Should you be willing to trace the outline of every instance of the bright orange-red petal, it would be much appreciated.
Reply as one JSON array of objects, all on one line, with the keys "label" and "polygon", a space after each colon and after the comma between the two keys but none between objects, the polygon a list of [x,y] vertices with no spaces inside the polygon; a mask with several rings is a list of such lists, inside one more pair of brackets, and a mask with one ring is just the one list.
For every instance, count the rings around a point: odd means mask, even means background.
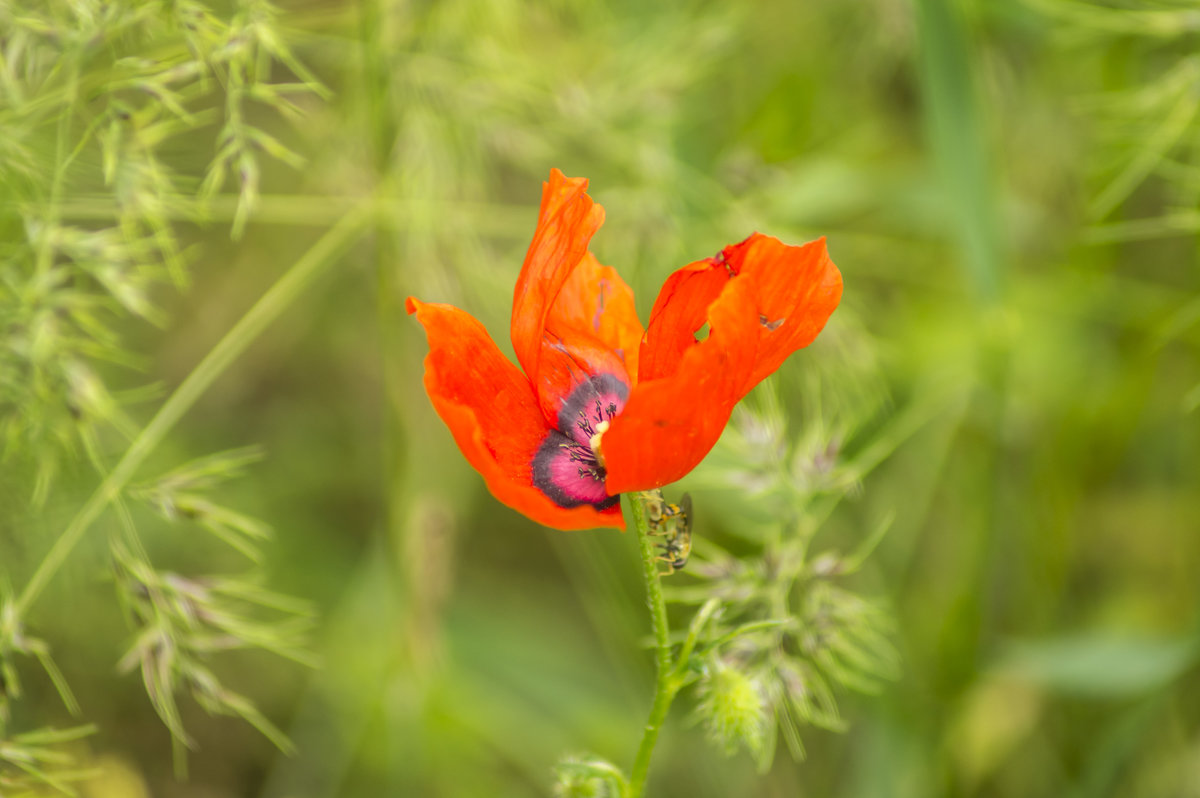
[{"label": "bright orange-red petal", "polygon": [[627,388],[633,383],[620,357],[604,343],[585,332],[570,327],[557,330],[547,329],[544,334],[544,345],[534,386],[541,412],[548,423],[561,429],[570,422],[560,416],[563,406],[579,387],[597,377],[609,374]]},{"label": "bright orange-red petal", "polygon": [[611,375],[627,388],[633,385],[642,328],[635,311],[632,292],[612,268],[603,266],[588,252],[569,277],[553,303],[543,331],[543,343],[534,385],[543,414],[550,423],[563,428],[571,422],[561,417],[562,406],[579,386],[598,376]]},{"label": "bright orange-red petal", "polygon": [[619,505],[601,512],[588,505],[568,509],[559,506],[533,485],[532,468],[534,457],[549,431],[529,381],[521,371],[504,357],[481,324],[467,313],[446,304],[425,304],[411,297],[405,302],[409,313],[415,314],[426,330],[430,351],[425,361],[425,387],[439,416],[446,423],[464,456],[479,471],[495,498],[539,523],[560,529],[625,528]]},{"label": "bright orange-red petal", "polygon": [[632,290],[612,267],[601,265],[589,251],[570,275],[553,303],[545,325],[550,330],[572,329],[586,332],[621,358],[630,377],[635,378],[638,372],[638,354],[644,330],[637,315]]},{"label": "bright orange-red petal", "polygon": [[748,280],[753,288],[760,322],[759,343],[754,371],[742,393],[747,392],[772,373],[796,350],[807,346],[816,338],[839,303],[843,288],[841,274],[829,257],[824,237],[800,246],[789,246],[772,237],[756,233],[744,242],[727,249],[725,256],[740,273],[739,279]]},{"label": "bright orange-red petal", "polygon": [[516,355],[525,372],[532,377],[538,373],[543,347],[543,334],[552,305],[570,276],[586,254],[590,239],[603,222],[604,212],[586,193],[587,179],[567,178],[558,169],[552,169],[549,180],[544,185],[537,227],[515,287],[511,328],[511,336]]},{"label": "bright orange-red petal", "polygon": [[685,350],[671,376],[639,380],[620,415],[613,420],[600,445],[607,465],[606,491],[612,493],[655,488],[677,480],[693,469],[713,447],[723,430],[753,368],[757,331],[744,319],[753,318],[754,302],[747,285],[730,280],[719,298],[709,309],[710,336]]},{"label": "bright orange-red petal", "polygon": [[707,310],[733,278],[749,283],[759,325],[754,367],[742,391],[743,395],[769,374],[773,373],[793,351],[811,344],[839,303],[843,285],[840,274],[828,255],[824,238],[798,246],[786,245],[773,237],[755,233],[743,242],[726,247],[718,256],[691,264],[671,274],[657,298],[641,349],[639,379],[652,379],[673,374],[685,352],[696,345],[695,334],[707,320]]},{"label": "bright orange-red petal", "polygon": [[[719,256],[684,267],[669,278],[656,304],[641,351],[639,380],[623,411],[603,437],[602,449],[607,465],[606,490],[613,493],[657,487],[680,478],[694,468],[717,441],[736,402],[796,350],[812,342],[839,303],[842,287],[841,275],[828,256],[823,239],[797,247],[785,245],[772,237],[755,234],[744,242],[726,248]],[[694,335],[706,320],[710,328],[709,337],[697,342]]]},{"label": "bright orange-red petal", "polygon": [[716,259],[707,259],[687,265],[670,275],[660,292],[652,309],[648,328],[640,348],[640,359],[638,379],[657,379],[674,373],[684,353],[696,344],[695,334],[707,321],[708,308],[732,277],[732,272]]}]

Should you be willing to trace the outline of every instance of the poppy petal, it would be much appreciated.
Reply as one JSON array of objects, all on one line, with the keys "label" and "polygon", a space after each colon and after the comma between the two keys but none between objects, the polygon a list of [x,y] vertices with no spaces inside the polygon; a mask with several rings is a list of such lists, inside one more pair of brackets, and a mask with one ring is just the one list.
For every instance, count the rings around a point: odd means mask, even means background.
[{"label": "poppy petal", "polygon": [[588,181],[582,178],[567,178],[557,169],[553,169],[544,185],[537,227],[515,287],[511,328],[511,338],[517,358],[527,375],[537,375],[543,347],[543,334],[552,305],[570,276],[587,252],[590,239],[603,222],[604,212],[586,193]]},{"label": "poppy petal", "polygon": [[561,529],[625,528],[619,505],[602,511],[588,505],[564,508],[533,485],[534,458],[552,432],[543,417],[529,380],[500,352],[482,325],[467,313],[449,305],[425,303],[410,297],[405,304],[409,314],[414,314],[426,330],[430,351],[425,360],[425,387],[439,416],[445,422],[466,459],[480,472],[494,497],[540,524]]},{"label": "poppy petal", "polygon": [[621,358],[630,377],[637,376],[639,348],[644,331],[636,312],[632,290],[612,267],[601,265],[589,251],[568,278],[553,303],[546,321],[546,327],[553,330],[574,329],[588,333]]},{"label": "poppy petal", "polygon": [[743,395],[773,372],[796,350],[807,346],[816,338],[839,303],[843,288],[841,274],[830,258],[823,238],[798,246],[789,246],[773,237],[756,233],[743,243],[725,249],[725,258],[740,275],[740,279],[749,280],[754,289],[760,332],[758,351],[754,371],[743,390]]},{"label": "poppy petal", "polygon": [[673,374],[684,352],[696,345],[695,335],[707,319],[707,309],[734,277],[750,282],[760,329],[755,366],[742,391],[742,396],[773,371],[794,351],[813,342],[840,301],[843,279],[828,255],[824,238],[799,246],[788,246],[773,237],[755,233],[743,242],[726,247],[717,256],[685,266],[668,278],[654,305],[641,350],[639,379],[652,379]]},{"label": "poppy petal", "polygon": [[693,469],[714,446],[753,371],[758,336],[753,296],[747,283],[731,280],[707,314],[712,333],[703,341],[695,342],[682,354],[671,376],[639,380],[622,411],[601,439],[601,450],[607,466],[606,490],[611,494],[656,488],[679,479]]},{"label": "poppy petal", "polygon": [[[812,342],[839,303],[842,287],[841,275],[828,256],[823,238],[796,248],[771,237],[755,234],[742,243],[726,247],[719,256],[692,264],[671,275],[657,301],[641,350],[639,379],[621,415],[614,420],[600,443],[607,467],[606,489],[611,493],[655,488],[680,478],[694,468],[717,441],[736,402],[781,364],[790,353]],[[711,330],[705,339],[697,341],[694,334],[707,321]]]},{"label": "poppy petal", "polygon": [[547,328],[543,334],[544,344],[536,378],[532,381],[543,416],[551,426],[568,433],[563,416],[564,407],[580,388],[599,378],[614,380],[622,385],[627,393],[631,382],[621,358],[603,343],[591,335],[572,328],[556,329]]},{"label": "poppy petal", "polygon": [[674,272],[663,285],[652,309],[649,324],[641,345],[638,380],[655,379],[673,374],[685,351],[697,343],[696,334],[706,323],[709,307],[734,275],[717,256],[690,264]]}]

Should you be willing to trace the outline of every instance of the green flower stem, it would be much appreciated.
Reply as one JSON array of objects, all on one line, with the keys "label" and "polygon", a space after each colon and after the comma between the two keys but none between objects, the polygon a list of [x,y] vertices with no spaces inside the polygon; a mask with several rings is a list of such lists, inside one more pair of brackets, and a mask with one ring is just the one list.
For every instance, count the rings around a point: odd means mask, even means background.
[{"label": "green flower stem", "polygon": [[173,427],[212,384],[273,321],[311,284],[372,221],[375,211],[373,202],[366,201],[345,215],[300,258],[259,300],[215,346],[162,405],[158,412],[133,441],[121,459],[76,514],[42,561],[19,597],[16,608],[21,615],[28,610],[96,519],[108,505],[119,497],[137,470]]},{"label": "green flower stem", "polygon": [[627,494],[628,505],[638,539],[643,566],[643,572],[656,646],[656,679],[654,700],[635,759],[626,798],[642,798],[650,761],[660,730],[678,688],[678,682],[674,677],[666,607],[657,560],[658,553],[649,532],[644,503],[637,496]]}]

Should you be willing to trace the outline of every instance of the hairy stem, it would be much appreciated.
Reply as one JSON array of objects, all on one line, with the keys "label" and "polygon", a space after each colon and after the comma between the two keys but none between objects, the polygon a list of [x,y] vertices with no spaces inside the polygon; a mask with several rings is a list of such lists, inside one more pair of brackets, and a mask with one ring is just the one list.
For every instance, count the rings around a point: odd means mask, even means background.
[{"label": "hairy stem", "polygon": [[659,733],[677,689],[677,683],[674,678],[668,622],[658,566],[655,544],[649,534],[645,506],[639,497],[626,494],[638,540],[643,566],[643,574],[656,646],[656,674],[654,699],[635,758],[626,798],[640,798],[643,794],[650,761]]},{"label": "hairy stem", "polygon": [[347,245],[355,239],[374,216],[373,203],[365,202],[342,218],[284,274],[213,348],[164,403],[157,413],[135,438],[121,459],[71,520],[64,531],[39,565],[17,601],[18,612],[23,613],[28,610],[96,519],[108,505],[118,498],[139,467],[162,441],[170,430],[214,382],[271,323],[332,263]]}]

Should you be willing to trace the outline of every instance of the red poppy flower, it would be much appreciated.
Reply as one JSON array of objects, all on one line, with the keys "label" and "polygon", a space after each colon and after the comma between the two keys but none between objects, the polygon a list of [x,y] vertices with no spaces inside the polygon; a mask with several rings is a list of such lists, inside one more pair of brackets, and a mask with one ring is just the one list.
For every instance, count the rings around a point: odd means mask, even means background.
[{"label": "red poppy flower", "polygon": [[[406,308],[424,325],[430,345],[423,381],[434,406],[470,463],[481,473],[495,498],[542,524],[562,529],[625,527],[618,501],[621,492],[652,489],[679,479],[696,466],[717,441],[736,403],[793,352],[814,340],[839,302],[843,282],[821,239],[796,247],[759,233],[672,273],[655,301],[647,329],[638,321],[631,290],[611,267],[601,265],[588,250],[589,241],[604,219],[603,209],[586,194],[587,179],[565,177],[556,168],[544,186],[537,228],[516,284],[510,333],[520,369],[504,357],[479,321],[455,307],[407,299]],[[696,336],[707,323],[707,337]]]}]

